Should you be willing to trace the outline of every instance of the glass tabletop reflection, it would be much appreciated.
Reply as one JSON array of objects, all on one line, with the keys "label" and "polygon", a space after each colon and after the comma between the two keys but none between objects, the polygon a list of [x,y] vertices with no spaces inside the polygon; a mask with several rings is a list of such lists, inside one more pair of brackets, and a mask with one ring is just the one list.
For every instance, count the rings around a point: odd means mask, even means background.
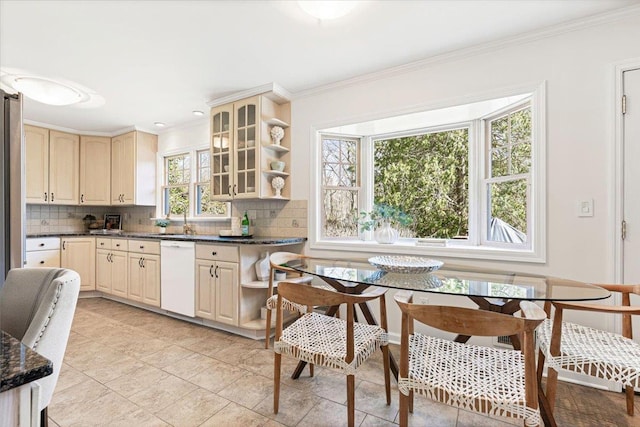
[{"label": "glass tabletop reflection", "polygon": [[541,301],[584,301],[604,299],[610,296],[609,291],[591,284],[541,275],[536,275],[503,270],[485,269],[457,264],[446,263],[438,270],[428,273],[401,273],[384,271],[370,264],[365,260],[353,260],[317,258],[308,258],[301,260],[295,260],[286,266],[301,272],[316,276],[328,282],[337,281],[346,287],[350,286],[367,285],[406,290],[475,297]]}]

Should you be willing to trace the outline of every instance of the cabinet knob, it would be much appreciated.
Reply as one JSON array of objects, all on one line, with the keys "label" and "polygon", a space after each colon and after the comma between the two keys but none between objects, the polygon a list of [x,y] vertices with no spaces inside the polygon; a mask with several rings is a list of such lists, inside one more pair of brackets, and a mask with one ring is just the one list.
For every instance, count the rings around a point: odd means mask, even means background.
[{"label": "cabinet knob", "polygon": [[101,242],[100,245],[103,246],[104,246],[104,242]]},{"label": "cabinet knob", "polygon": [[51,193],[51,201],[54,202],[54,193]]},{"label": "cabinet knob", "polygon": [[80,201],[82,203],[84,203],[84,196],[85,195],[81,194]]},{"label": "cabinet knob", "polygon": [[40,261],[40,264],[44,264],[46,262],[44,261]]},{"label": "cabinet knob", "polygon": [[217,254],[217,252],[216,251],[212,251],[212,256],[216,256]]},{"label": "cabinet knob", "polygon": [[48,193],[45,192],[44,195],[44,201],[48,201]]},{"label": "cabinet knob", "polygon": [[44,243],[40,243],[39,246],[42,247],[46,245]]},{"label": "cabinet knob", "polygon": [[144,249],[144,246],[142,245],[139,246],[140,249]]},{"label": "cabinet knob", "polygon": [[120,244],[116,244],[116,247],[120,247]]}]

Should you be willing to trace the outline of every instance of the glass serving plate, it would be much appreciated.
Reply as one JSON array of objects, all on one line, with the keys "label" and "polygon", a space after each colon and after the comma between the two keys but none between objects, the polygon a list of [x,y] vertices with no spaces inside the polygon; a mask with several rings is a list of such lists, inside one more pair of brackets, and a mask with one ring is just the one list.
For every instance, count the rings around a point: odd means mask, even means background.
[{"label": "glass serving plate", "polygon": [[442,261],[435,260],[423,257],[413,256],[376,256],[368,259],[369,263],[382,270],[387,272],[398,273],[407,273],[414,274],[427,273],[438,269],[443,265]]}]

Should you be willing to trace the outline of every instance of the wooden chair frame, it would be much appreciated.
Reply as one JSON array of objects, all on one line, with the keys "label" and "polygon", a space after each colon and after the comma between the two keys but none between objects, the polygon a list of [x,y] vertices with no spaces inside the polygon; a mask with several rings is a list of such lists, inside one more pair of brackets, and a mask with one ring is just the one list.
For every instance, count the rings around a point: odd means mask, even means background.
[{"label": "wooden chair frame", "polygon": [[[385,297],[386,289],[377,288],[365,294],[356,295],[343,293],[287,282],[280,282],[278,292],[278,301],[276,315],[276,324],[275,341],[279,341],[283,334],[283,314],[282,299],[285,298],[289,300],[309,307],[314,306],[337,306],[345,304],[347,309],[346,332],[347,337],[345,362],[349,364],[354,361],[355,353],[354,319],[355,305],[362,304],[375,299],[379,299],[380,307],[380,326],[386,333],[387,329],[386,306]],[[355,420],[355,375],[347,373],[347,392],[348,426],[353,427]],[[274,357],[274,413],[278,414],[279,404],[281,365],[282,354],[275,352]],[[391,403],[390,388],[390,373],[388,344],[382,346],[387,406]]]},{"label": "wooden chair frame", "polygon": [[[267,294],[267,302],[274,294],[275,271],[278,270],[288,273],[293,273],[299,276],[301,280],[295,280],[298,282],[310,282],[313,278],[309,276],[304,277],[302,273],[281,265],[293,260],[308,258],[306,256],[299,254],[288,252],[275,252],[269,256],[270,265],[269,282]],[[265,329],[265,348],[268,349],[270,340],[271,328],[272,310],[267,307]],[[286,280],[293,281],[293,277]]]},{"label": "wooden chair frame", "polygon": [[[546,317],[544,311],[534,303],[527,301],[521,301],[520,305],[523,318],[484,310],[447,306],[412,304],[412,292],[399,292],[395,295],[395,299],[402,312],[400,371],[399,379],[409,377],[409,338],[414,332],[414,320],[440,330],[460,335],[475,336],[506,336],[519,335],[521,339],[521,351],[524,356],[525,378],[525,396],[526,406],[534,410],[538,410],[538,392],[536,372],[534,332],[536,328]],[[400,392],[400,426],[404,427],[408,426],[408,414],[413,411],[413,391],[410,391],[408,396]]]},{"label": "wooden chair frame", "polygon": [[[551,338],[548,351],[551,356],[559,356],[561,347],[563,316],[565,310],[573,310],[609,314],[617,314],[622,315],[622,336],[629,339],[633,339],[632,322],[632,315],[640,315],[640,306],[631,306],[630,294],[640,295],[640,285],[602,284],[594,284],[612,292],[621,294],[622,301],[620,305],[603,305],[590,303],[558,302],[545,302],[545,311],[551,319],[552,307],[554,308]],[[547,373],[546,394],[553,412],[557,390],[557,382],[558,372],[550,366]],[[634,386],[625,386],[627,414],[633,417],[634,411]],[[540,349],[538,364],[538,382],[541,379],[545,363],[544,349]]]}]

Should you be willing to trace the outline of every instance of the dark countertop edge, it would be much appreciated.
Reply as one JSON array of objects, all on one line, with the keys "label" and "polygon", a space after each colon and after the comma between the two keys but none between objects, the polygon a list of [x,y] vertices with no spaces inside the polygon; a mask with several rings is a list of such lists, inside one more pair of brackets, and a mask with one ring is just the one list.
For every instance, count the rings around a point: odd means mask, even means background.
[{"label": "dark countertop edge", "polygon": [[52,374],[53,372],[53,365],[51,361],[23,344],[18,340],[2,330],[0,333],[0,342],[2,357],[0,364],[2,367],[0,381],[0,392],[2,392],[16,388]]},{"label": "dark countertop edge", "polygon": [[263,244],[289,244],[302,243],[306,241],[307,237],[278,237],[260,236],[248,238],[243,238],[223,237],[212,235],[182,235],[168,234],[164,235],[155,233],[129,232],[131,233],[124,232],[119,234],[91,234],[88,232],[63,232],[59,233],[33,233],[27,234],[26,238],[51,237],[96,237],[121,238],[181,241],[226,243],[235,244],[260,245]]}]

